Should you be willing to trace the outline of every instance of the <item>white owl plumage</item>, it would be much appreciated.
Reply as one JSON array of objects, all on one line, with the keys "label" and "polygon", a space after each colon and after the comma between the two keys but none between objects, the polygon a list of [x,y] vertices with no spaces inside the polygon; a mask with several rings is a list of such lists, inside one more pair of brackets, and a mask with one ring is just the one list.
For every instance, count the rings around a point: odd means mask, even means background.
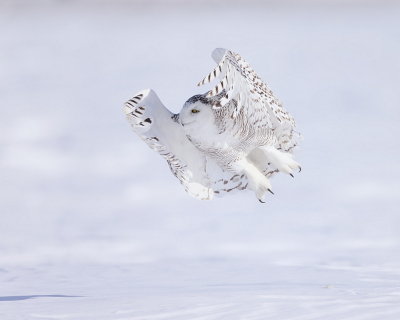
[{"label": "white owl plumage", "polygon": [[133,129],[151,148],[161,154],[167,161],[173,174],[178,178],[188,193],[198,199],[212,199],[214,195],[223,195],[232,191],[250,189],[254,191],[258,199],[262,202],[267,191],[272,192],[269,178],[278,171],[292,175],[294,169],[300,170],[300,166],[293,158],[293,150],[297,143],[299,135],[295,130],[295,120],[284,108],[268,87],[242,57],[229,50],[218,48],[213,51],[212,56],[218,65],[198,85],[203,85],[218,79],[217,85],[203,95],[197,95],[187,100],[179,114],[173,114],[164,106],[153,90],[147,89],[138,93],[125,104],[124,110]]}]

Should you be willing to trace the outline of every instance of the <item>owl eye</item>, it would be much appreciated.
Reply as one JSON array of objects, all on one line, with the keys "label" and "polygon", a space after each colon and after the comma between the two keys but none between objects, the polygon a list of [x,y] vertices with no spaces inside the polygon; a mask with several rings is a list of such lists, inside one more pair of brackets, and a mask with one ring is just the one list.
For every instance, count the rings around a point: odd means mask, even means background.
[{"label": "owl eye", "polygon": [[193,114],[196,113],[200,112],[200,111],[196,109],[192,109],[191,111]]}]

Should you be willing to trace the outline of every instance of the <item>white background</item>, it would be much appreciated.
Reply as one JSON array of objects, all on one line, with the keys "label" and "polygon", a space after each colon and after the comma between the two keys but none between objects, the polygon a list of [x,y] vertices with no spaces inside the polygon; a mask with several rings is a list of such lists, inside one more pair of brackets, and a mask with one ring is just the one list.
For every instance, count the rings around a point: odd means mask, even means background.
[{"label": "white background", "polygon": [[[276,320],[347,319],[400,319],[400,178],[398,140],[400,133],[400,3],[396,1],[217,2],[49,1],[1,1],[0,9],[0,319],[11,319],[271,319]],[[195,85],[214,65],[209,53],[216,47],[224,47],[240,53],[269,85],[297,120],[298,129],[305,138],[295,156],[304,170],[293,179],[280,174],[272,180],[275,193],[263,206],[250,191],[204,203],[190,198],[170,172],[164,160],[150,149],[131,131],[122,111],[122,103],[143,88],[153,88],[171,111],[178,112],[186,99],[200,91]]]}]

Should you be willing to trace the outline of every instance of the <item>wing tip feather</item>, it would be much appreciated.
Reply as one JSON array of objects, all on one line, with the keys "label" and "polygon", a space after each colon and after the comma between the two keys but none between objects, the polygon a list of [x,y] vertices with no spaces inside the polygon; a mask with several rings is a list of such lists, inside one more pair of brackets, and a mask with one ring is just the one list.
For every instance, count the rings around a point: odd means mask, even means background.
[{"label": "wing tip feather", "polygon": [[132,108],[136,108],[142,100],[150,94],[153,90],[149,88],[148,89],[144,89],[138,92],[130,99],[124,103],[123,109],[126,114],[129,114],[131,111],[132,113]]},{"label": "wing tip feather", "polygon": [[214,61],[218,64],[222,59],[225,54],[228,50],[224,48],[216,48],[212,51],[211,55]]}]

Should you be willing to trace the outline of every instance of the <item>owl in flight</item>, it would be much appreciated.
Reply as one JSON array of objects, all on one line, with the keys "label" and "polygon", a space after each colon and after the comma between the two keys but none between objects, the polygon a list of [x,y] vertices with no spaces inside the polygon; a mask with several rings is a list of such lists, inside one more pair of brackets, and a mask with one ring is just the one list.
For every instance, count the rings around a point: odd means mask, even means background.
[{"label": "owl in flight", "polygon": [[173,114],[164,106],[154,91],[147,89],[138,93],[124,104],[124,111],[134,131],[154,150],[166,159],[173,174],[177,177],[188,193],[196,198],[204,200],[236,191],[249,189],[253,191],[260,202],[264,202],[265,195],[269,192],[273,194],[270,179],[275,173],[280,172],[293,176],[294,171],[300,171],[301,167],[293,158],[292,152],[300,135],[295,130],[295,120],[285,109],[269,88],[241,56],[229,50],[218,48],[211,53],[217,65],[205,78],[198,83],[199,86],[212,82],[217,84],[205,94],[196,95],[187,100],[179,114]]}]

